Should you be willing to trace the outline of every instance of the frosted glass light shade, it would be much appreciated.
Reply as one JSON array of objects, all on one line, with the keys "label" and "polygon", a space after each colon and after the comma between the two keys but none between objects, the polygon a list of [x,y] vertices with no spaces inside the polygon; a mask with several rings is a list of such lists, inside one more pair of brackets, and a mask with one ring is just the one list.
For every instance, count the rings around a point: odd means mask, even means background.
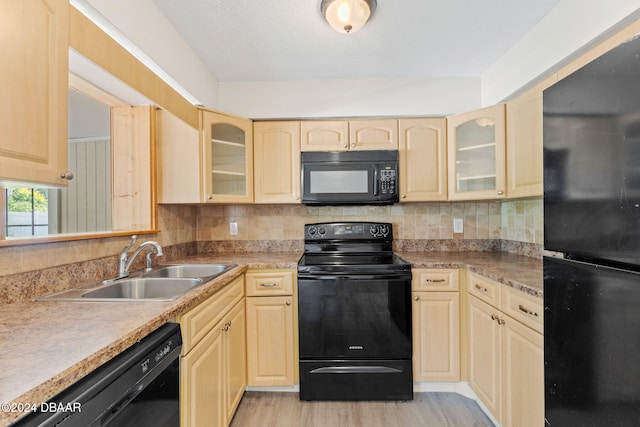
[{"label": "frosted glass light shade", "polygon": [[363,27],[373,14],[377,5],[377,0],[322,0],[321,5],[321,10],[323,15],[332,28],[338,32],[343,33],[354,33]]}]

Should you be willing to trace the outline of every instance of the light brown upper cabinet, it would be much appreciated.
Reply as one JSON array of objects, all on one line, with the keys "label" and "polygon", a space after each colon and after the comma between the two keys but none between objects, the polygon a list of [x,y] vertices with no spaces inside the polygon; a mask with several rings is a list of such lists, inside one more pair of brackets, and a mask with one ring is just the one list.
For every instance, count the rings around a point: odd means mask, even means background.
[{"label": "light brown upper cabinet", "polygon": [[374,119],[372,120],[332,121],[301,121],[301,151],[332,151],[377,150],[398,150],[398,121],[393,119]]},{"label": "light brown upper cabinet", "polygon": [[429,201],[440,201],[447,200],[447,177],[446,118],[421,118],[419,119],[402,119],[398,120],[399,136],[399,162],[400,184],[400,202]]},{"label": "light brown upper cabinet", "polygon": [[506,107],[507,181],[507,198],[514,198],[543,196],[543,115],[542,94],[543,90],[555,82],[557,78],[555,74],[508,102]]},{"label": "light brown upper cabinet", "polygon": [[255,203],[300,203],[300,121],[275,121],[273,122],[254,122],[253,126],[254,144],[254,185],[255,193],[254,197]]},{"label": "light brown upper cabinet", "polygon": [[393,119],[377,119],[375,120],[357,120],[349,121],[349,150],[398,150],[398,121]]},{"label": "light brown upper cabinet", "polygon": [[348,150],[349,128],[348,121],[302,121],[300,125],[301,139],[301,151],[344,151]]},{"label": "light brown upper cabinet", "polygon": [[19,1],[1,1],[3,21],[0,40],[0,80],[2,96],[0,100],[0,127],[3,136],[0,140],[0,181],[30,182],[61,186],[67,185],[67,126],[69,7],[68,0],[23,0]]},{"label": "light brown upper cabinet", "polygon": [[248,119],[230,116],[203,110],[201,118],[201,126],[204,137],[205,199],[210,202],[237,203],[253,202],[253,153],[252,122]]},{"label": "light brown upper cabinet", "polygon": [[252,124],[251,120],[227,115],[208,110],[200,109],[200,129],[196,130],[164,110],[159,110],[157,116],[158,160],[160,172],[158,186],[158,203],[253,203],[253,149]]},{"label": "light brown upper cabinet", "polygon": [[450,200],[465,200],[498,199],[505,197],[505,104],[499,104],[490,107],[454,116],[448,118],[448,183]]}]

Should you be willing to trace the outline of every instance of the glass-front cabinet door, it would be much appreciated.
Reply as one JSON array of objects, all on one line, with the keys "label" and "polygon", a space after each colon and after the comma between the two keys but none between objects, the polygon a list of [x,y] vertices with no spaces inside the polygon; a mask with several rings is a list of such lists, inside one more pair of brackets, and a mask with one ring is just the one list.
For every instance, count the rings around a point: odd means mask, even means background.
[{"label": "glass-front cabinet door", "polygon": [[505,107],[503,103],[494,106],[455,116],[448,118],[449,154],[449,200],[498,199],[505,197]]},{"label": "glass-front cabinet door", "polygon": [[202,127],[204,134],[204,178],[205,202],[237,202],[242,203],[253,202],[253,171],[252,124],[251,120],[221,114],[202,110]]}]

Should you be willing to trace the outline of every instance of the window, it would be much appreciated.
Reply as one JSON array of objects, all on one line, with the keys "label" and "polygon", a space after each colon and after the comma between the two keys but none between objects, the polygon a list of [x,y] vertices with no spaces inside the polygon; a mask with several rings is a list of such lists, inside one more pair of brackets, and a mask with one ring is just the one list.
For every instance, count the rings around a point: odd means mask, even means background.
[{"label": "window", "polygon": [[41,188],[10,188],[5,190],[5,228],[5,233],[7,237],[15,237],[38,236],[49,234],[49,190]]}]

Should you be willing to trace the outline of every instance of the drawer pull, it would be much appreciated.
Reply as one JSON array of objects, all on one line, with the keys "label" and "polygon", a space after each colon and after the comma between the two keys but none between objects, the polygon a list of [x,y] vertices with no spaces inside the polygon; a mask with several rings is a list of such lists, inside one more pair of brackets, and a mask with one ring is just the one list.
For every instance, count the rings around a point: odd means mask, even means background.
[{"label": "drawer pull", "polygon": [[536,312],[534,312],[528,309],[522,305],[519,305],[519,310],[529,315],[536,316],[534,317],[539,317],[538,313]]},{"label": "drawer pull", "polygon": [[498,323],[498,325],[503,325],[505,324],[505,320],[502,319],[496,315],[492,314],[490,318]]},{"label": "drawer pull", "polygon": [[483,292],[488,292],[488,289],[485,287],[483,287],[477,284],[475,284],[475,288]]},{"label": "drawer pull", "polygon": [[277,283],[262,283],[258,286],[267,287],[276,287],[280,285]]},{"label": "drawer pull", "polygon": [[425,282],[436,283],[441,283],[447,281],[444,279],[425,279]]}]

